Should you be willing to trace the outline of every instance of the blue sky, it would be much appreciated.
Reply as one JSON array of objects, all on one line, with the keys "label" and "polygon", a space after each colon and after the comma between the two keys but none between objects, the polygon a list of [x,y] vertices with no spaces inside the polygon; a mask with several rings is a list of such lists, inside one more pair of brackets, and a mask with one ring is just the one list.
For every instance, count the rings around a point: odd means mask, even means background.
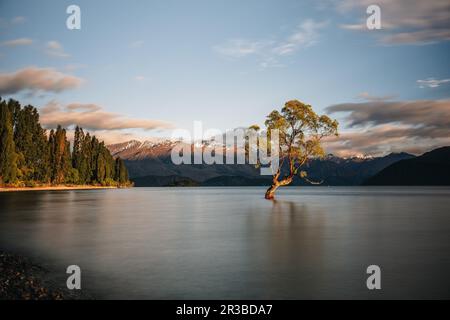
[{"label": "blue sky", "polygon": [[[131,124],[125,128],[113,125],[93,126],[92,130],[111,131],[111,137],[119,138],[122,133],[140,136],[166,135],[169,127],[191,128],[194,120],[201,120],[206,128],[226,129],[263,123],[265,117],[271,110],[281,107],[287,100],[296,99],[309,103],[320,113],[330,112],[328,107],[338,104],[384,103],[382,107],[392,102],[447,101],[450,94],[449,24],[450,10],[445,1],[430,1],[427,5],[405,1],[380,1],[382,30],[364,30],[368,2],[352,0],[296,1],[218,1],[43,1],[5,0],[0,3],[0,76],[4,76],[3,98],[11,97],[38,107],[53,106],[54,117],[68,116],[65,106],[72,104],[72,110],[99,112],[96,107],[82,109],[83,105],[97,105],[105,117],[113,113],[129,120],[149,120],[142,125]],[[57,90],[28,83],[12,90],[5,82],[19,76],[16,72],[31,67],[59,72],[56,77],[73,77],[80,82]],[[67,30],[66,25],[66,7],[76,3],[81,9],[81,30]],[[349,126],[351,109],[344,113],[333,113],[341,122],[342,133],[377,129],[370,121],[357,128]],[[366,153],[397,150],[395,143],[383,148],[362,149],[350,142],[345,149]],[[421,141],[424,149],[443,142],[431,136],[433,143]],[[417,137],[411,137],[410,146],[417,146]],[[437,104],[447,113],[448,105]]]}]

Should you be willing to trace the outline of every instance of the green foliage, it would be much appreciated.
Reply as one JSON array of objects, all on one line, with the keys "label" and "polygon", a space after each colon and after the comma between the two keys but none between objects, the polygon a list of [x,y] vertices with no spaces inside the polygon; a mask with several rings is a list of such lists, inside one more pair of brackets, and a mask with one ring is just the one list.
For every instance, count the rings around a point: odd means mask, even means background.
[{"label": "green foliage", "polygon": [[22,108],[18,102],[12,99],[7,102],[0,98],[0,184],[33,186],[39,184],[51,183],[56,184],[98,184],[111,186],[124,185],[129,185],[128,172],[122,160],[113,158],[106,146],[95,137],[83,132],[83,129],[77,126],[75,130],[73,148],[71,153],[70,143],[67,138],[66,130],[60,126],[49,132],[48,137],[45,130],[40,126],[38,110],[30,105]]},{"label": "green foliage", "polygon": [[70,168],[65,178],[65,182],[71,184],[79,184],[80,180],[79,178],[79,174],[78,170],[74,168]]},{"label": "green foliage", "polygon": [[338,135],[338,122],[325,115],[320,116],[315,113],[311,106],[296,100],[292,100],[287,102],[280,112],[276,110],[272,111],[267,117],[265,124],[269,132],[275,129],[279,130],[280,146],[280,153],[284,159],[285,156],[291,161],[302,164],[311,157],[324,157],[324,151],[321,145],[321,141],[324,137],[332,135]]},{"label": "green foliage", "polygon": [[66,182],[66,177],[72,167],[71,162],[70,144],[66,136],[66,130],[59,125],[55,131],[51,129],[49,138],[50,150],[50,159],[51,177],[51,181],[56,184],[62,184]]},{"label": "green foliage", "polygon": [[18,156],[15,150],[15,144],[13,138],[13,127],[12,114],[6,103],[0,97],[0,182],[5,183],[14,183],[16,180],[18,172],[17,164],[17,160]]},{"label": "green foliage", "polygon": [[41,126],[39,122],[39,115],[36,109],[32,106],[28,106],[21,108],[18,102],[10,99],[8,103],[10,110],[14,110],[15,117],[14,128],[14,137],[16,152],[22,156],[19,162],[19,168],[23,174],[22,179],[29,180],[33,180],[48,181],[50,177],[49,162],[49,155],[48,144],[45,130]]},{"label": "green foliage", "polygon": [[[274,175],[273,180],[273,184],[266,194],[266,198],[273,198],[273,192],[279,186],[287,185],[291,183],[295,175],[308,181],[306,171],[298,171],[302,166],[306,164],[309,159],[322,157],[326,154],[321,143],[323,138],[333,135],[338,135],[338,122],[329,118],[327,115],[319,115],[315,113],[310,105],[301,102],[297,100],[292,100],[287,102],[280,112],[276,110],[272,111],[267,117],[265,124],[270,138],[272,130],[278,130],[279,141],[280,168]],[[289,174],[285,176],[279,182],[281,168],[285,162],[289,167]]]},{"label": "green foliage", "polygon": [[324,157],[324,151],[320,142],[324,137],[332,135],[338,135],[338,122],[325,115],[320,116],[315,113],[311,106],[296,100],[292,100],[287,102],[280,112],[276,110],[272,111],[267,117],[265,124],[269,132],[275,129],[279,129],[280,147],[280,154],[298,163],[304,164],[307,159],[313,157]]},{"label": "green foliage", "polygon": [[119,182],[121,184],[127,184],[129,181],[128,172],[122,159],[120,157],[116,159],[115,168],[115,174],[116,172],[115,180]]},{"label": "green foliage", "polygon": [[101,183],[103,187],[104,186],[118,186],[119,184],[119,183],[111,178],[107,178]]}]

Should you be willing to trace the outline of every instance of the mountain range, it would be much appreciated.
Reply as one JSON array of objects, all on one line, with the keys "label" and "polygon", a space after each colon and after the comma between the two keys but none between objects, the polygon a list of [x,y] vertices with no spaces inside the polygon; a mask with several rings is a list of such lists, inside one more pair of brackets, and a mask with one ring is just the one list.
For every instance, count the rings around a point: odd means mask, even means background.
[{"label": "mountain range", "polygon": [[436,186],[441,185],[450,185],[450,147],[441,147],[414,158],[400,160],[385,168],[364,182],[365,185],[432,185]]},{"label": "mountain range", "polygon": [[[159,139],[150,141],[142,141],[132,140],[127,142],[110,145],[108,147],[112,155],[123,159],[128,169],[130,177],[137,187],[142,186],[249,186],[269,185],[271,180],[271,176],[261,176],[260,171],[251,165],[224,164],[226,165],[186,164],[177,165],[173,164],[170,156],[172,148],[181,142],[170,140]],[[321,185],[347,186],[366,184],[370,184],[371,178],[384,169],[400,161],[414,160],[416,156],[406,153],[392,153],[382,157],[354,158],[345,158],[337,157],[331,154],[322,159],[316,159],[311,161],[302,169],[307,171],[309,180],[322,181]],[[293,185],[309,185],[303,179],[295,179]]]}]

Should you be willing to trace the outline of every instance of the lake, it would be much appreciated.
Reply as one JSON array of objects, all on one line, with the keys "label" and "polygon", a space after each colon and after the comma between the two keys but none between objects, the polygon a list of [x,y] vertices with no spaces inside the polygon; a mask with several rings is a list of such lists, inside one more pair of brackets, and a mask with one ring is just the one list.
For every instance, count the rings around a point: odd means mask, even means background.
[{"label": "lake", "polygon": [[[109,190],[40,191],[0,193],[0,249],[28,256],[51,270],[56,280],[65,283],[67,266],[75,264],[82,269],[82,288],[102,298],[143,299],[310,299],[450,298],[450,188],[417,187],[291,187],[279,190],[276,202],[263,199],[265,187],[212,187],[207,188],[140,188]],[[368,290],[366,285],[368,265],[378,265],[381,269],[381,290]]]}]

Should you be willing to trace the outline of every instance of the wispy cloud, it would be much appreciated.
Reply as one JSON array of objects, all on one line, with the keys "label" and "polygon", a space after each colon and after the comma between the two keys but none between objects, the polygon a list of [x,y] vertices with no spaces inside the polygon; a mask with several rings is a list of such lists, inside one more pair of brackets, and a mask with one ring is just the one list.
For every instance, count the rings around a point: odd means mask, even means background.
[{"label": "wispy cloud", "polygon": [[362,99],[368,101],[385,101],[394,99],[397,96],[393,95],[379,96],[372,95],[367,92],[360,92],[362,93],[358,94],[357,98]]},{"label": "wispy cloud", "polygon": [[379,37],[379,43],[387,45],[394,45],[409,44],[422,45],[446,41],[450,41],[450,2],[447,0],[429,0],[425,1],[417,0],[379,0],[375,2],[372,0],[344,0],[335,3],[337,11],[343,14],[357,10],[362,13],[362,19],[353,24],[341,25],[342,28],[353,30],[362,30],[367,31],[365,17],[366,19],[365,10],[369,5],[376,4],[381,8],[381,23],[383,32],[372,32]]},{"label": "wispy cloud", "polygon": [[46,106],[41,109],[41,123],[48,128],[56,127],[59,124],[66,127],[78,125],[86,129],[99,130],[112,130],[135,129],[149,130],[164,129],[168,129],[173,128],[173,125],[165,121],[145,119],[130,118],[121,114],[105,111],[103,107],[93,104],[72,103],[64,106],[55,101],[51,101]]},{"label": "wispy cloud", "polygon": [[133,48],[141,48],[144,44],[145,42],[142,40],[137,40],[133,42],[129,45]]},{"label": "wispy cloud", "polygon": [[49,55],[57,57],[64,58],[70,57],[70,55],[65,52],[62,45],[59,42],[55,41],[48,41],[46,45],[46,53]]},{"label": "wispy cloud", "polygon": [[17,39],[10,40],[6,41],[0,43],[1,46],[13,47],[20,46],[31,45],[33,42],[33,40],[29,38],[19,38]]},{"label": "wispy cloud", "polygon": [[341,23],[340,28],[348,30],[365,31],[367,30],[367,27],[365,23],[360,23],[362,24],[342,24]]},{"label": "wispy cloud", "polygon": [[252,41],[244,39],[230,39],[225,43],[221,45],[214,46],[213,49],[220,54],[224,56],[235,58],[239,58],[251,55],[261,55],[264,51],[268,50],[273,43],[272,41]]},{"label": "wispy cloud", "polygon": [[445,145],[450,145],[449,126],[450,128],[450,100],[415,100],[413,101],[374,101],[359,103],[346,103],[334,105],[327,108],[327,113],[345,113],[344,120],[349,129],[344,131],[337,139],[332,138],[327,141],[336,152],[376,155],[396,151],[405,151],[420,153],[435,147]]},{"label": "wispy cloud", "polygon": [[321,22],[315,22],[313,19],[309,19],[304,22],[300,24],[290,37],[289,35],[287,40],[278,45],[273,49],[276,54],[282,55],[286,55],[291,54],[297,51],[302,48],[306,48],[314,45],[318,43],[319,37],[319,30],[323,29],[328,23],[327,21]]},{"label": "wispy cloud", "polygon": [[283,66],[278,60],[282,57],[293,54],[301,49],[312,46],[318,43],[320,37],[319,30],[326,26],[328,22],[316,22],[312,19],[308,19],[297,26],[286,39],[271,40],[269,39],[251,40],[245,39],[231,39],[220,45],[213,46],[213,50],[225,57],[237,59],[249,56],[254,56],[258,57],[260,66],[264,67]]},{"label": "wispy cloud", "polygon": [[392,123],[394,122],[406,125],[428,125],[445,129],[450,128],[450,100],[414,100],[412,101],[380,101],[357,103],[347,103],[334,105],[327,108],[327,111],[332,113],[339,112],[351,112],[346,118],[349,122],[349,126],[355,126],[368,124],[375,125]]},{"label": "wispy cloud", "polygon": [[422,133],[428,134],[425,129],[423,132],[411,128],[397,125],[387,124],[369,128],[366,130],[358,130],[344,131],[340,133],[339,137],[330,137],[325,139],[325,147],[328,152],[340,156],[348,157],[353,156],[381,156],[393,152],[407,152],[415,154],[421,154],[436,148],[450,145],[450,138],[446,136],[435,137],[428,135],[421,137],[416,136]]},{"label": "wispy cloud", "polygon": [[37,92],[35,91],[58,92],[75,88],[82,84],[83,80],[77,77],[59,72],[51,68],[46,68],[28,67],[12,73],[0,73],[0,94],[13,94],[22,91]]},{"label": "wispy cloud", "polygon": [[21,24],[25,22],[26,22],[26,18],[22,16],[15,16],[17,17],[9,18],[0,18],[0,28],[7,28],[11,27],[15,25]]},{"label": "wispy cloud", "polygon": [[20,24],[25,22],[26,20],[27,19],[23,16],[17,16],[15,17],[11,20],[12,25],[13,24]]},{"label": "wispy cloud", "polygon": [[[132,132],[128,132],[123,130],[94,130],[90,129],[89,132],[90,135],[94,135],[101,141],[108,145],[126,142],[133,140],[140,141],[145,141],[153,138],[151,136],[138,134]],[[68,129],[66,130],[69,141],[73,141],[74,135],[74,129]]]},{"label": "wispy cloud", "polygon": [[142,81],[146,79],[145,76],[139,75],[137,76],[135,76],[135,80],[140,81]]},{"label": "wispy cloud", "polygon": [[441,79],[441,80],[433,78],[428,78],[424,80],[417,80],[417,82],[420,88],[426,88],[426,87],[430,88],[434,88],[438,87],[442,84],[450,82],[450,79]]},{"label": "wispy cloud", "polygon": [[69,72],[80,69],[85,68],[86,68],[86,65],[84,64],[69,64],[65,66],[64,65],[63,69]]}]

